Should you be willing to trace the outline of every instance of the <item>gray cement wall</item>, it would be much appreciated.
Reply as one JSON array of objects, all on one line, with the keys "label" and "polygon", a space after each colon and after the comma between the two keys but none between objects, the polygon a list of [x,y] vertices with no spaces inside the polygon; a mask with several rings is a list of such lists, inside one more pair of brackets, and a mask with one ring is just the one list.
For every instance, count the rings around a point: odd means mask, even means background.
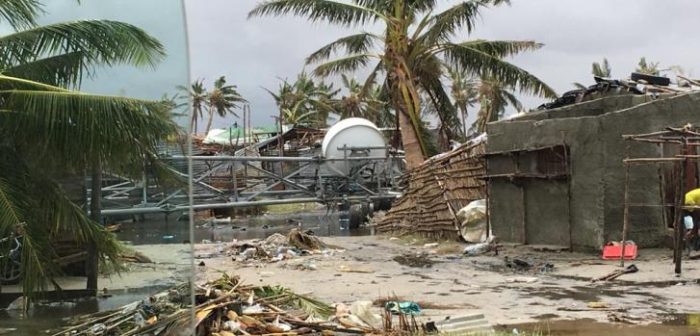
[{"label": "gray cement wall", "polygon": [[[624,180],[624,167],[622,163],[625,145],[621,135],[659,131],[668,126],[681,126],[689,122],[700,125],[700,92],[653,101],[647,96],[615,96],[553,110],[514,120],[491,123],[487,126],[488,138],[487,153],[518,150],[565,144],[569,146],[571,176],[570,181],[570,210],[559,200],[568,198],[568,189],[549,181],[523,183],[525,204],[519,187],[504,179],[493,179],[489,181],[491,221],[494,233],[505,241],[521,242],[526,234],[528,243],[561,245],[566,239],[561,238],[562,232],[570,231],[572,247],[577,250],[598,249],[607,241],[621,239]],[[631,223],[630,238],[643,246],[657,246],[663,237],[663,226],[660,208],[631,208]],[[632,202],[658,204],[660,200],[657,167],[634,166],[631,171]],[[636,144],[631,148],[632,157],[658,156],[657,146],[649,144]],[[503,173],[499,156],[488,157],[488,175]],[[523,230],[523,212],[527,229]]]}]

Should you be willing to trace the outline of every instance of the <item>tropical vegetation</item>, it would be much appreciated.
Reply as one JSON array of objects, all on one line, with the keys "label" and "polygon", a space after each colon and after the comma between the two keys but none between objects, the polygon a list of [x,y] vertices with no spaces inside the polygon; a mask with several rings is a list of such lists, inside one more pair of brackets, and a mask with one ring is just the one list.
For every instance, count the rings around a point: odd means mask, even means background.
[{"label": "tropical vegetation", "polygon": [[[143,158],[154,159],[156,144],[176,130],[169,113],[170,104],[128,98],[88,94],[77,91],[83,79],[94,75],[99,67],[123,64],[149,68],[155,66],[166,54],[160,42],[137,27],[122,22],[99,20],[85,20],[39,26],[35,20],[42,11],[41,2],[34,0],[9,0],[0,2],[0,21],[10,25],[14,31],[0,38],[0,47],[3,56],[0,60],[0,203],[0,238],[21,235],[22,288],[28,296],[47,286],[61,271],[55,263],[58,253],[52,241],[67,236],[81,246],[89,246],[96,260],[115,264],[121,246],[99,223],[99,182],[101,171],[106,170],[129,176],[139,174],[143,166]],[[83,208],[71,200],[64,189],[65,180],[82,180],[87,173],[93,176],[92,220]],[[7,241],[0,246],[0,268],[8,265],[8,249],[12,247]],[[94,276],[87,287],[97,288]]]},{"label": "tropical vegetation", "polygon": [[[354,27],[373,24],[381,27],[381,33],[359,32],[339,39],[319,49],[307,58],[307,63],[322,63],[314,69],[314,75],[325,76],[353,71],[366,67],[375,62],[365,83],[373,83],[382,75],[381,86],[397,117],[408,167],[415,167],[423,161],[427,153],[427,144],[422,137],[424,125],[421,119],[422,101],[426,100],[433,105],[450,137],[455,137],[462,132],[459,118],[455,118],[456,110],[442,81],[444,64],[477,76],[497,81],[520,92],[554,98],[555,92],[535,76],[505,60],[509,56],[540,48],[542,45],[533,41],[502,41],[472,40],[454,42],[455,37],[463,30],[471,34],[481,10],[487,7],[509,2],[505,0],[478,0],[462,1],[437,14],[438,0],[354,0],[346,2],[327,0],[268,0],[261,3],[249,13],[249,17],[292,14],[306,17],[313,22],[324,21],[331,24]],[[328,62],[336,53],[344,53],[348,55]]]},{"label": "tropical vegetation", "polygon": [[204,134],[209,134],[215,114],[225,119],[229,114],[238,117],[235,110],[242,107],[243,104],[248,102],[240,95],[235,85],[228,85],[225,76],[221,76],[213,82],[214,86],[211,90],[207,90],[204,85],[204,80],[200,79],[196,80],[188,87],[182,86],[178,86],[179,90],[184,92],[184,97],[190,105],[192,112],[190,122],[190,128],[195,135],[198,131],[198,121],[204,118],[204,110],[206,107],[207,117],[207,122]]},{"label": "tropical vegetation", "polygon": [[333,101],[339,90],[333,88],[333,84],[328,84],[322,81],[316,82],[306,72],[302,71],[293,83],[284,78],[276,93],[266,88],[266,90],[273,98],[279,110],[279,118],[283,124],[311,126],[325,127],[330,114],[335,112]]}]

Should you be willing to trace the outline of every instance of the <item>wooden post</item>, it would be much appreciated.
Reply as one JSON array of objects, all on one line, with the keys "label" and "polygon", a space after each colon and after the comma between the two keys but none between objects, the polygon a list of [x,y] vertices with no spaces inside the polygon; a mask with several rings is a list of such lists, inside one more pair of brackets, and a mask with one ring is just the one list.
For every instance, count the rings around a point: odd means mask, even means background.
[{"label": "wooden post", "polygon": [[[625,163],[625,166],[624,207],[623,224],[621,246],[620,267],[624,267],[624,258],[626,246],[626,241],[629,224],[629,175],[630,165]],[[630,146],[628,142],[625,151],[625,158],[629,159]]]},{"label": "wooden post", "polygon": [[[674,223],[674,255],[675,273],[678,277],[681,273],[682,265],[683,235],[683,222],[681,213],[684,202],[686,189],[685,187],[686,181],[686,169],[688,165],[688,159],[684,159],[679,166],[679,186],[678,188],[679,192],[677,196],[676,207],[676,213]],[[682,146],[682,153],[687,154],[687,139]]]}]

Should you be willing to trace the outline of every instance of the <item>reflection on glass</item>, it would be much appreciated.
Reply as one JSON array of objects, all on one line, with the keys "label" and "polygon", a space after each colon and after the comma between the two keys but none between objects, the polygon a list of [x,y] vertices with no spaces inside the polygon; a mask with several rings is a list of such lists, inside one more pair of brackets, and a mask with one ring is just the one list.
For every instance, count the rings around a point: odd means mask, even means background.
[{"label": "reflection on glass", "polygon": [[[160,206],[167,195],[180,200],[180,207],[188,209],[186,167],[174,167],[163,160],[165,156],[182,153],[187,108],[176,99],[177,87],[188,84],[186,37],[181,3],[169,0],[139,1],[0,1],[0,47],[2,51],[0,83],[0,245],[0,306],[11,308],[0,312],[0,333],[9,332],[14,335],[34,335],[48,329],[98,333],[111,329],[111,334],[122,334],[128,330],[147,329],[163,314],[184,310],[188,322],[190,299],[188,281],[191,274],[191,249],[188,236],[175,238],[170,231],[189,226],[187,221],[177,221],[182,212]],[[157,244],[137,245],[125,239],[133,228],[145,228],[144,235],[155,234],[147,229],[152,221],[165,221],[170,227],[155,226],[161,239]],[[175,287],[182,292],[171,312],[152,295]],[[71,322],[61,318],[81,315]],[[155,12],[163,14],[157,21],[152,18]],[[181,244],[160,244],[179,239]]]}]

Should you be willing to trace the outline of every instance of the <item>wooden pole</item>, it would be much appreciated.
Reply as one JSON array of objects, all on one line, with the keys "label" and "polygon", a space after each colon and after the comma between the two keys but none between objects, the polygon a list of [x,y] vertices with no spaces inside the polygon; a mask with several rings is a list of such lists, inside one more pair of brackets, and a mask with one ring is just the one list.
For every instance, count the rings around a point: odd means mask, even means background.
[{"label": "wooden pole", "polygon": [[[628,230],[629,224],[629,175],[630,165],[625,163],[625,178],[624,201],[624,208],[622,236],[621,246],[620,267],[624,267],[624,259],[626,243],[626,238]],[[625,155],[627,159],[629,159],[630,145],[631,144],[627,143],[625,151]]]},{"label": "wooden pole", "polygon": [[[674,253],[675,275],[681,275],[682,251],[683,240],[682,219],[681,213],[684,200],[685,190],[684,186],[685,182],[685,173],[686,165],[683,161],[679,166],[678,193],[676,203],[674,221]],[[685,146],[683,146],[683,150],[685,151]]]}]

